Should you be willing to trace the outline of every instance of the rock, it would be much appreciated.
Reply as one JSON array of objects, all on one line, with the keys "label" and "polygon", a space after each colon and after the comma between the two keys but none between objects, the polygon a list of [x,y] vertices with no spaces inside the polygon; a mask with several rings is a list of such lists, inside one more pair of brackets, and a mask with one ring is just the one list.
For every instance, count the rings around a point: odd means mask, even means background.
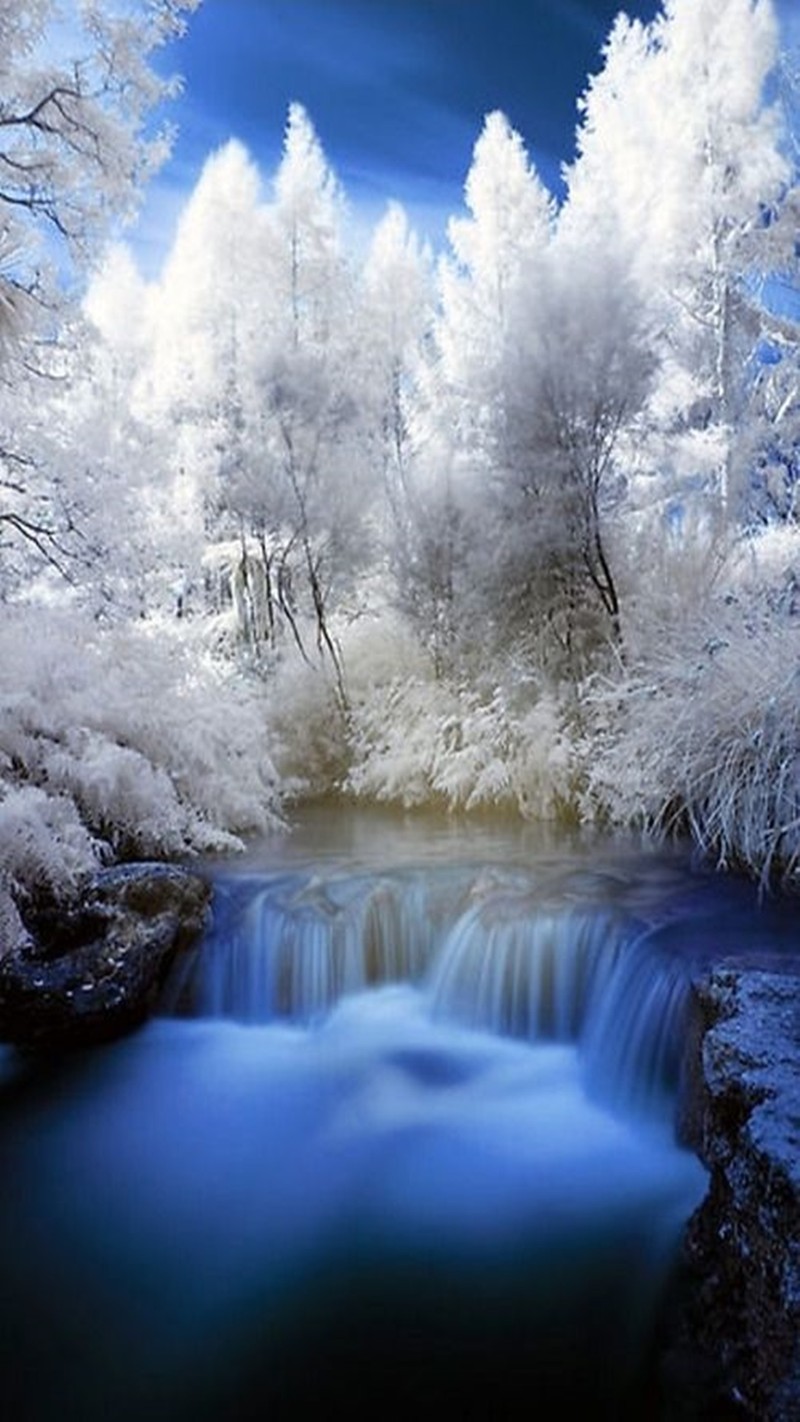
[{"label": "rock", "polygon": [[800,1414],[800,978],[792,973],[722,964],[695,985],[696,1024],[693,1037],[696,1062],[684,1116],[684,1130],[710,1171],[709,1192],[689,1223],[685,1244],[685,1267],[674,1309],[666,1355],[664,1416],[671,1419],[739,1418],[759,1422],[794,1422]]},{"label": "rock", "polygon": [[28,1049],[59,1050],[90,1045],[122,1035],[139,1025],[151,1012],[174,956],[193,944],[205,924],[211,889],[200,877],[170,865],[136,863],[98,873],[78,909],[67,911],[50,910],[36,917],[33,936],[17,940],[0,959],[0,1040]]},{"label": "rock", "polygon": [[88,912],[109,910],[123,918],[131,914],[150,919],[167,914],[177,917],[176,948],[180,951],[193,943],[206,926],[211,895],[210,885],[198,875],[172,865],[159,863],[140,863],[119,866],[100,872],[95,878],[89,892],[87,906]]}]

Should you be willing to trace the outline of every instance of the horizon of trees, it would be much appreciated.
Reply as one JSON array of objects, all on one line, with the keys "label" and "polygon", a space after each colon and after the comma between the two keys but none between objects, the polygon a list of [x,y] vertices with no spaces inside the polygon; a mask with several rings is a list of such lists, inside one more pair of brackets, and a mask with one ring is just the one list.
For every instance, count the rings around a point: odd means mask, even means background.
[{"label": "horizon of trees", "polygon": [[[436,262],[391,202],[363,261],[346,251],[345,199],[305,109],[290,106],[282,161],[268,186],[236,139],[209,158],[183,213],[160,279],[147,285],[124,250],[116,249],[90,290],[85,310],[100,336],[81,350],[82,379],[69,388],[71,416],[82,404],[120,500],[138,502],[145,547],[129,562],[133,601],[151,607],[153,559],[182,587],[182,609],[203,607],[202,586],[235,601],[240,633],[259,656],[287,637],[306,657],[325,656],[345,702],[344,674],[330,619],[357,609],[359,580],[381,568],[385,593],[414,628],[442,674],[469,656],[470,645],[525,648],[547,676],[579,680],[609,651],[620,654],[640,596],[631,548],[717,548],[743,530],[794,519],[798,468],[797,323],[764,299],[768,275],[797,276],[798,185],[785,109],[767,99],[779,59],[777,22],[769,3],[671,0],[650,27],[619,16],[582,100],[577,152],[560,209],[538,178],[519,136],[499,111],[487,116],[465,184],[465,211],[448,224],[449,249]],[[125,579],[120,551],[107,576]]]},{"label": "horizon of trees", "polygon": [[[192,656],[210,648],[266,692],[265,738],[273,738],[286,784],[463,804],[495,802],[670,821],[684,815],[712,847],[741,841],[726,819],[740,792],[712,789],[719,766],[746,778],[748,746],[772,747],[758,778],[776,773],[787,802],[778,815],[768,794],[753,805],[751,864],[770,864],[785,827],[800,823],[791,791],[795,728],[778,643],[795,636],[800,460],[800,323],[769,297],[774,275],[798,290],[798,165],[772,0],[669,0],[650,26],[618,17],[581,101],[577,149],[560,206],[540,181],[522,139],[499,110],[486,116],[465,182],[463,212],[450,219],[447,250],[436,259],[392,201],[362,256],[347,247],[346,198],[302,104],[289,107],[282,160],[267,183],[238,140],[211,154],[184,208],[159,280],[145,282],[126,247],[109,250],[78,310],[40,303],[35,268],[18,261],[0,287],[11,313],[0,397],[0,592],[6,604],[75,605],[102,627],[168,626]],[[86,190],[101,189],[82,217],[86,241],[105,200],[118,207],[121,193],[77,155]],[[161,23],[119,73],[180,26],[181,4],[162,3]],[[53,200],[32,213],[73,241],[56,201],[67,170],[53,169]],[[729,663],[748,660],[758,644],[746,715],[725,698],[744,694]],[[786,706],[781,737],[763,734],[762,698]],[[686,706],[697,719],[684,732],[695,761],[668,753]],[[716,704],[722,742],[700,732],[704,704]],[[147,87],[122,125],[127,144],[141,122]],[[783,840],[782,858],[800,855],[800,833]],[[713,785],[702,805],[692,802],[692,783]],[[15,10],[0,0],[0,32]]]}]

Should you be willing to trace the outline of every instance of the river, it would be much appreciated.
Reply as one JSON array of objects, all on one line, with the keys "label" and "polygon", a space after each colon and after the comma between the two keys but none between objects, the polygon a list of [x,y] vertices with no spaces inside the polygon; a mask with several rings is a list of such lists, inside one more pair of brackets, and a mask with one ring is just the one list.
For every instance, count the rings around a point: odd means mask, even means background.
[{"label": "river", "polygon": [[558,834],[499,822],[467,825],[416,817],[324,809],[304,812],[290,835],[256,846],[239,860],[208,866],[215,883],[214,921],[204,942],[181,962],[167,987],[160,1015],[125,1041],[59,1062],[29,1063],[2,1049],[0,1160],[2,1168],[0,1341],[7,1415],[17,1422],[70,1422],[297,1417],[305,1410],[379,1419],[425,1410],[444,1419],[550,1417],[643,1418],[654,1414],[649,1365],[658,1310],[684,1223],[706,1189],[702,1166],[675,1142],[674,1120],[690,971],[708,955],[745,950],[757,932],[780,952],[792,933],[777,906],[759,906],[751,889],[696,866],[682,852],[646,850],[630,839]]}]

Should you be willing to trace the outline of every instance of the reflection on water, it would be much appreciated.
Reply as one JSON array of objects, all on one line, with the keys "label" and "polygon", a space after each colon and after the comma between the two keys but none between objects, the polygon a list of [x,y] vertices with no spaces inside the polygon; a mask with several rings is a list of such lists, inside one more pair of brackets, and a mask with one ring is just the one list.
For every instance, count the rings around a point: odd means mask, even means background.
[{"label": "reflection on water", "polygon": [[2,1060],[0,1162],[2,1166],[0,1342],[8,1415],[33,1422],[165,1419],[288,1418],[341,1406],[359,1418],[390,1418],[425,1408],[451,1419],[579,1415],[611,1418],[652,1416],[643,1380],[657,1304],[683,1223],[705,1189],[698,1162],[675,1147],[663,1100],[618,1088],[654,1072],[666,1091],[672,1074],[659,1039],[689,960],[741,932],[745,909],[780,948],[781,922],[759,915],[749,893],[693,870],[677,855],[644,855],[631,842],[559,844],[536,832],[417,824],[382,816],[321,814],[291,837],[220,870],[215,930],[172,987],[172,1004],[199,1016],[159,1018],[127,1041],[61,1065],[25,1071],[9,1053]]}]

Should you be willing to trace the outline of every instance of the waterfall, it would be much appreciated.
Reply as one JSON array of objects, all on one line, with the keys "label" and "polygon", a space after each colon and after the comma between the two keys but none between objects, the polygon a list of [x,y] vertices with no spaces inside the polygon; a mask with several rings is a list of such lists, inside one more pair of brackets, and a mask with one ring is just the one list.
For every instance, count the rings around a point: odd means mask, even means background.
[{"label": "waterfall", "polygon": [[230,1016],[244,1022],[264,1023],[280,1017],[305,1022],[315,1019],[343,996],[381,982],[418,980],[428,963],[437,934],[436,896],[427,891],[424,880],[347,877],[324,879],[314,874],[304,879],[261,880],[223,906],[212,931],[191,968],[184,971],[172,992],[173,1004],[200,1016]]},{"label": "waterfall", "polygon": [[430,986],[434,1011],[471,1025],[530,1039],[579,1043],[587,1085],[594,1094],[623,1108],[650,1110],[675,1095],[690,980],[682,960],[650,950],[649,936],[640,923],[600,908],[540,906],[529,893],[490,893],[472,906],[451,929],[435,966]]},{"label": "waterfall", "polygon": [[167,1007],[196,1016],[231,1017],[245,1023],[267,1023],[279,1018],[309,1024],[327,1013],[342,998],[382,984],[407,982],[420,988],[434,1016],[493,1033],[529,1040],[577,1044],[589,1092],[621,1108],[650,1110],[674,1096],[688,992],[688,974],[678,955],[663,952],[643,921],[588,892],[548,892],[529,874],[460,867],[358,874],[309,872],[226,880],[219,886],[214,928],[173,981]]},{"label": "waterfall", "polygon": [[[660,1412],[652,1350],[665,1289],[685,1223],[708,1187],[704,1169],[674,1141],[674,1095],[691,965],[737,941],[777,941],[763,914],[747,919],[745,894],[671,853],[645,854],[625,841],[556,845],[528,828],[434,826],[337,809],[327,821],[310,810],[294,831],[213,868],[212,918],[203,940],[177,956],[157,1019],[99,1052],[7,1063],[0,1136],[7,1188],[0,1224],[5,1289],[0,1304],[0,1345],[16,1413],[61,1422],[65,1397],[82,1422],[284,1417],[344,1410],[361,1419],[410,1413],[423,1395],[434,1399],[440,1418],[558,1416],[640,1418]],[[783,916],[787,946],[796,941],[796,914]],[[42,1337],[56,1341],[42,1369]]]},{"label": "waterfall", "polygon": [[632,1111],[670,1110],[679,1082],[690,993],[690,976],[685,960],[652,950],[648,935],[643,935],[621,954],[604,992],[595,999],[582,1036],[582,1054],[586,1084],[592,1094]]},{"label": "waterfall", "polygon": [[431,991],[434,1010],[472,1025],[527,1038],[571,1041],[577,1038],[588,1007],[609,977],[624,940],[624,926],[603,910],[568,909],[564,911],[537,904],[530,895],[494,893],[481,898],[452,926],[432,974]]}]

